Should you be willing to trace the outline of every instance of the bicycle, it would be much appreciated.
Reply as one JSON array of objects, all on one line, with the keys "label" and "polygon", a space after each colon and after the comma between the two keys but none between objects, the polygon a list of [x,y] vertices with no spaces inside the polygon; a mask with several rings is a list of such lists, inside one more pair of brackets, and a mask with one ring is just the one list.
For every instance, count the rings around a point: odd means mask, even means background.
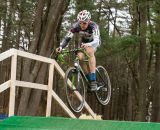
[{"label": "bicycle", "polygon": [[[67,50],[63,50],[60,55],[64,55],[68,53],[71,54],[72,52],[75,56],[74,62],[74,66],[67,69],[65,76],[64,82],[66,89],[67,102],[68,102],[70,108],[75,112],[79,112],[83,109],[85,101],[85,91],[86,91],[85,87],[87,83],[87,87],[90,84],[83,70],[80,65],[79,61],[80,61],[77,55],[77,52],[83,52],[87,58],[88,59],[89,57],[83,48],[76,48],[78,49]],[[97,90],[95,91],[94,92],[99,103],[103,105],[107,105],[109,103],[111,96],[111,85],[109,76],[106,70],[103,66],[97,66],[96,70],[96,74],[97,80],[96,78],[97,84]],[[84,60],[87,61],[89,60]]]}]

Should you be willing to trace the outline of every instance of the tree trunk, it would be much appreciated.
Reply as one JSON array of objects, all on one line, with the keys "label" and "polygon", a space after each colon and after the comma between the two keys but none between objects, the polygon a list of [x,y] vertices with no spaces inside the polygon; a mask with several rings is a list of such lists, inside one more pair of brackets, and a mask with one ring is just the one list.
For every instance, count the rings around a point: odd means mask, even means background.
[{"label": "tree trunk", "polygon": [[140,20],[139,18],[140,29],[139,33],[140,35],[140,39],[139,56],[139,82],[140,80],[139,84],[138,97],[139,95],[138,107],[137,120],[141,121],[145,121],[146,111],[146,87],[147,89],[146,84],[147,86],[146,81],[147,76],[146,65],[146,33],[147,19],[147,15],[146,17],[147,11],[147,4],[144,0],[141,2],[140,0],[139,7],[139,16]]},{"label": "tree trunk", "polygon": [[[49,12],[45,12],[49,14],[45,14],[47,22],[45,20],[43,23],[43,28],[42,25],[38,27],[41,27],[41,29],[45,29],[46,30],[41,30],[38,28],[36,32],[37,32],[37,37],[36,44],[34,41],[32,44],[29,50],[29,52],[36,53],[36,49],[38,53],[38,54],[44,56],[49,56],[49,54],[50,54],[54,44],[53,41],[51,44],[51,37],[55,37],[56,33],[56,30],[61,17],[64,12],[64,7],[65,7],[69,4],[65,4],[65,1],[61,0],[57,1],[56,0],[52,0],[51,3],[52,4],[47,6],[49,6]],[[24,115],[31,112],[33,110],[32,114],[35,115],[36,110],[31,109],[26,113],[27,108],[28,106],[26,105],[29,105],[29,108],[31,108],[32,104],[34,104],[34,102],[37,102],[35,108],[35,109],[38,108],[39,101],[40,101],[41,94],[40,90],[37,94],[37,98],[33,99],[32,96],[31,89],[24,89],[22,94],[20,102],[18,111],[18,115]],[[27,60],[24,65],[24,70],[25,68],[23,75],[23,80],[27,80],[26,79],[31,82],[36,81],[37,81],[36,78],[39,79],[38,77],[41,76],[42,73],[38,73],[39,69],[40,71],[41,63],[37,62],[35,64],[30,74],[30,70],[31,62]],[[42,14],[43,7],[44,6],[40,5],[44,3],[40,0],[41,4],[38,6],[41,6],[40,11],[41,11],[40,15],[41,17],[38,19],[42,18]],[[39,46],[41,47],[37,47],[37,43],[41,45]],[[34,100],[31,101],[29,100],[30,98]],[[41,34],[38,38],[38,36],[41,32]],[[42,80],[41,78],[41,81],[44,81],[44,79]],[[36,13],[39,14],[39,11]],[[41,39],[40,41],[37,39]],[[45,78],[45,77],[46,76],[42,77]],[[28,68],[27,70],[25,69]],[[43,42],[40,42],[41,41]],[[30,78],[27,78],[28,77]]]},{"label": "tree trunk", "polygon": [[[135,118],[134,116],[137,111],[137,90],[138,92],[137,88],[139,88],[138,72],[137,68],[138,68],[137,62],[129,63],[129,61],[126,56],[126,61],[128,65],[129,70],[130,68],[131,77],[129,83],[128,81],[129,86],[128,91],[128,120],[134,120]],[[138,6],[136,0],[132,0],[131,3],[130,8],[130,12],[132,17],[131,30],[131,34],[134,36],[136,36],[138,32]],[[136,45],[133,48],[133,52],[136,51],[137,48]]]},{"label": "tree trunk", "polygon": [[[34,26],[34,29],[33,42],[32,42],[30,47],[29,48],[29,52],[31,53],[35,53],[38,43],[38,40],[40,36],[39,36],[41,31],[39,30],[41,30],[42,22],[43,9],[44,5],[44,0],[39,0],[37,7],[36,15],[34,24],[36,24],[36,26]],[[20,115],[24,115],[25,114],[25,110],[27,106],[28,103],[27,102],[29,98],[30,95],[29,94],[31,90],[32,89],[24,88],[23,88],[18,109],[18,113],[16,114]],[[28,81],[33,81],[33,77],[32,80],[31,79],[30,72],[31,60],[27,59],[24,62],[22,73],[23,73],[22,76],[22,80]],[[22,96],[23,94],[23,98]]]},{"label": "tree trunk", "polygon": [[[3,19],[2,17],[3,24],[1,30],[2,28],[1,32],[2,30],[1,34],[3,35],[2,37],[1,46],[1,50],[2,52],[7,50],[13,46],[13,43],[11,41],[11,34],[13,29],[12,28],[12,22],[14,14],[14,1],[8,0],[10,1],[4,1],[2,5],[4,6],[3,11],[4,15],[3,13]],[[10,79],[10,64],[11,66],[10,58],[7,59],[1,62],[1,66],[0,66],[1,68],[0,73],[1,75],[0,84],[5,82],[6,81]],[[3,112],[3,113],[7,113],[8,108],[9,90],[7,90],[2,93],[1,94],[1,98],[0,96],[1,101],[0,103],[0,107]]]},{"label": "tree trunk", "polygon": [[[27,108],[26,115],[33,115],[31,116],[36,115],[36,111],[37,112],[41,97],[42,91],[43,90],[37,90],[35,89],[31,91],[29,102]],[[45,80],[44,82],[46,76],[48,75],[46,75],[47,71],[47,64],[43,63],[45,64],[42,64],[42,66],[38,74],[38,76],[36,80],[38,83],[43,84],[44,84]]]},{"label": "tree trunk", "polygon": [[[155,69],[154,79],[153,88],[153,108],[152,117],[152,121],[156,122],[160,122],[160,43],[158,42],[156,42],[155,52],[156,56]],[[155,17],[157,17],[156,22],[156,32],[159,36],[160,32],[160,23],[159,19],[160,15],[160,9],[158,8],[156,8],[156,12],[157,16]],[[157,3],[156,6],[159,4],[156,2],[154,3]]]}]

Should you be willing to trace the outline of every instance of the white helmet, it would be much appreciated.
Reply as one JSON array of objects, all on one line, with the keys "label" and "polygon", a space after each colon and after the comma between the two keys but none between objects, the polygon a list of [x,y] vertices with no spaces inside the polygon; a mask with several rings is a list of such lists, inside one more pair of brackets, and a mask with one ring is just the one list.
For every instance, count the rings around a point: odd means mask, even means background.
[{"label": "white helmet", "polygon": [[91,18],[91,16],[90,12],[86,10],[83,10],[79,12],[77,16],[77,20],[80,21],[88,22]]}]

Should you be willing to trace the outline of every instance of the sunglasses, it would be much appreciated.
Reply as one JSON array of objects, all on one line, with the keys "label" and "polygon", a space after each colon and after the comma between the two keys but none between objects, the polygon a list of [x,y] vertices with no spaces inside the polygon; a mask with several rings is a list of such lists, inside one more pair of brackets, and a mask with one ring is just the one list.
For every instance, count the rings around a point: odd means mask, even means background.
[{"label": "sunglasses", "polygon": [[88,24],[88,22],[80,22],[80,25],[84,25]]}]

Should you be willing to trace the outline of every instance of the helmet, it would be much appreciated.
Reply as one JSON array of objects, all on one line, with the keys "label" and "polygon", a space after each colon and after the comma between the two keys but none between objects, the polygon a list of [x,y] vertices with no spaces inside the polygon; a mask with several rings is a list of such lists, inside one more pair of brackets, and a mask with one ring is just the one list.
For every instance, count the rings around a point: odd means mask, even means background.
[{"label": "helmet", "polygon": [[86,10],[83,10],[79,12],[77,16],[77,20],[80,21],[88,22],[91,18],[91,16],[90,12]]}]

